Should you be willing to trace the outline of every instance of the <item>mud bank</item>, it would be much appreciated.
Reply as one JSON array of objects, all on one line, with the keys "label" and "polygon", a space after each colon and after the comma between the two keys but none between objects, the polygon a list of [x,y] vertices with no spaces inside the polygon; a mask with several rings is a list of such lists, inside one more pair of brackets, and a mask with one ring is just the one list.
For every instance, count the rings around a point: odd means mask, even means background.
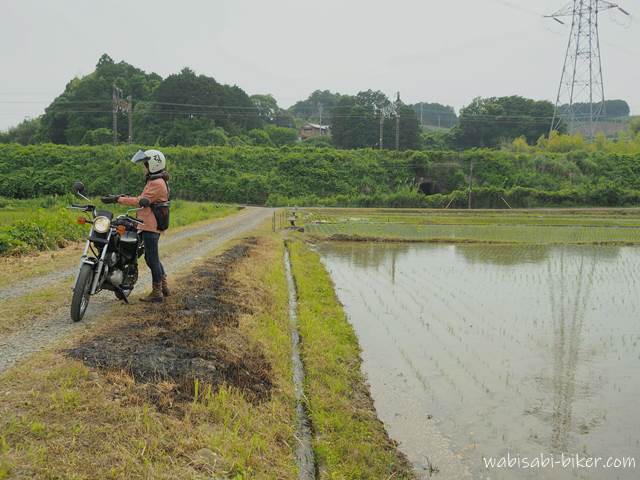
[{"label": "mud bank", "polygon": [[81,360],[88,366],[106,370],[124,370],[149,393],[149,398],[159,407],[171,407],[176,400],[188,400],[193,398],[195,388],[210,386],[215,389],[223,383],[237,387],[252,401],[261,401],[269,398],[272,388],[271,367],[260,347],[250,342],[237,328],[239,315],[247,312],[248,307],[237,294],[237,284],[228,275],[235,263],[248,255],[257,242],[255,238],[249,238],[196,268],[193,272],[164,304],[148,306],[136,305],[130,322],[95,337],[86,339],[66,352],[70,357]]}]

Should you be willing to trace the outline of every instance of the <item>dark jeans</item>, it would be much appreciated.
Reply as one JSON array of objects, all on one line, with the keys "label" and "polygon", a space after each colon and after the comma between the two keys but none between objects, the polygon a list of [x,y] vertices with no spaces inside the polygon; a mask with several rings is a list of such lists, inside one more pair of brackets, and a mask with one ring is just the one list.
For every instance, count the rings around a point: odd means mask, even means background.
[{"label": "dark jeans", "polygon": [[160,261],[158,244],[159,242],[160,234],[158,233],[143,231],[142,236],[144,242],[145,252],[144,254],[146,263],[150,269],[152,274],[152,283],[160,283],[162,278],[165,273],[163,266]]}]

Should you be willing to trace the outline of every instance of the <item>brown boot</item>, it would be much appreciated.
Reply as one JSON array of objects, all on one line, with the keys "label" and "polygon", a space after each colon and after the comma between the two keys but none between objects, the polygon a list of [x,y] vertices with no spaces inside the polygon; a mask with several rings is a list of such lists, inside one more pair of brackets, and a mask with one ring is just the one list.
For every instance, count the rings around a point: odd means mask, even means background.
[{"label": "brown boot", "polygon": [[167,277],[166,275],[162,275],[161,283],[162,289],[161,288],[163,297],[167,297],[171,295],[171,292],[168,286]]},{"label": "brown boot", "polygon": [[159,303],[163,302],[162,287],[162,283],[153,283],[151,292],[148,296],[140,298],[140,301],[144,302]]}]

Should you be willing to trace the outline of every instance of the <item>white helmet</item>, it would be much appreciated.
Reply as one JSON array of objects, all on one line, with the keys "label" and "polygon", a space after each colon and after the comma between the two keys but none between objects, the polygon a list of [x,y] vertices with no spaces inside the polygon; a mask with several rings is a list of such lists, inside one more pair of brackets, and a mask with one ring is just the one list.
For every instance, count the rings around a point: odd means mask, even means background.
[{"label": "white helmet", "polygon": [[134,155],[131,160],[133,163],[148,162],[148,168],[150,173],[156,173],[160,172],[166,168],[166,161],[165,157],[161,151],[152,149],[144,151],[139,149]]}]

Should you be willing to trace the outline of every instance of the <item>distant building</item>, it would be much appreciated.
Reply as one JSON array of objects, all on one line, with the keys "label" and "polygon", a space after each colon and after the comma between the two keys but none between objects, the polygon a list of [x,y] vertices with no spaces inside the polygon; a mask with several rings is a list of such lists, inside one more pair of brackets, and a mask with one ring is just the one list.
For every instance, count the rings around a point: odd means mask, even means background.
[{"label": "distant building", "polygon": [[299,133],[301,139],[304,140],[311,137],[327,135],[330,133],[330,127],[326,125],[320,125],[311,123],[307,123],[301,127]]}]

